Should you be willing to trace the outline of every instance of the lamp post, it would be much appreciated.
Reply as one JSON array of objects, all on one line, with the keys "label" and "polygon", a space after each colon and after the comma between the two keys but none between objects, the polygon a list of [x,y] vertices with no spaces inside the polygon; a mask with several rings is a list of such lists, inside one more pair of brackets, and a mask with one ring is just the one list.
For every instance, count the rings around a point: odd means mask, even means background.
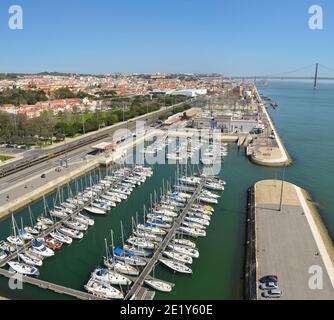
[{"label": "lamp post", "polygon": [[284,166],[283,170],[283,174],[281,184],[281,188],[280,201],[280,205],[279,209],[280,213],[282,211],[283,203],[283,194],[284,190],[285,176],[286,166]]}]

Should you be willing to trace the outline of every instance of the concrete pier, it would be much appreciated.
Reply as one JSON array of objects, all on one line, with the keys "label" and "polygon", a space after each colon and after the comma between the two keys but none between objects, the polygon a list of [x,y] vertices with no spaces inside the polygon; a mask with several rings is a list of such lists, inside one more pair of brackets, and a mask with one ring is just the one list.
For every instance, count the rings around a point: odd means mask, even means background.
[{"label": "concrete pier", "polygon": [[255,229],[255,248],[253,252],[256,270],[252,274],[253,288],[256,288],[256,299],[263,299],[258,280],[262,277],[268,275],[278,275],[278,284],[283,293],[281,299],[290,300],[334,300],[334,249],[332,241],[325,228],[307,193],[302,189],[290,183],[272,180],[259,181],[254,188],[254,212],[255,216],[253,221]]},{"label": "concrete pier", "polygon": [[[286,149],[282,140],[271,118],[266,109],[265,105],[262,101],[261,97],[257,91],[257,98],[260,102],[259,108],[259,112],[260,118],[265,126],[265,130],[263,134],[259,135],[253,143],[252,148],[252,152],[250,156],[251,161],[259,165],[271,167],[282,167],[290,165],[292,162],[292,160]],[[270,138],[273,132],[274,137]]]}]

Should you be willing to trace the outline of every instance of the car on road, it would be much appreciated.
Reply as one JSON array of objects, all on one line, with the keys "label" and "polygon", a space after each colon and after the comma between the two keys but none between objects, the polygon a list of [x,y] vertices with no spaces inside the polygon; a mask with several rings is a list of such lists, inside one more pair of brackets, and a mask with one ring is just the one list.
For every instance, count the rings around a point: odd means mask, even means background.
[{"label": "car on road", "polygon": [[261,293],[263,294],[261,294],[263,298],[280,298],[282,295],[282,291],[278,289],[273,289],[271,290],[267,290],[263,292]]},{"label": "car on road", "polygon": [[267,275],[263,277],[259,280],[260,282],[261,283],[277,282],[276,283],[278,282],[278,277],[275,275]]},{"label": "car on road", "polygon": [[263,290],[269,290],[278,289],[278,287],[277,282],[269,282],[267,283],[263,283],[260,285],[260,289]]}]

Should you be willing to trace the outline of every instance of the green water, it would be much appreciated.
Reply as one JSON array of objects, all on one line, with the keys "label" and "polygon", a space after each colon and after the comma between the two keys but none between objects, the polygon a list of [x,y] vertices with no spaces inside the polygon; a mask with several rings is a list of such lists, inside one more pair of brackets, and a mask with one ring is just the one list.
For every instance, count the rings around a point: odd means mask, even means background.
[{"label": "green water", "polygon": [[[229,152],[220,175],[227,183],[226,190],[217,206],[206,238],[197,240],[201,257],[193,262],[193,276],[175,275],[159,265],[155,272],[156,277],[175,283],[175,288],[171,294],[157,294],[156,299],[241,299],[243,292],[242,286],[244,246],[246,195],[247,189],[258,180],[270,178],[280,178],[283,170],[259,167],[252,164],[245,157],[244,150],[239,151],[235,145],[229,145]],[[334,236],[334,215],[331,211],[334,206],[334,199],[330,195],[334,173],[331,165],[334,151],[330,133],[331,123],[334,118],[334,107],[332,101],[334,97],[334,84],[320,84],[319,89],[313,92],[311,83],[274,82],[266,89],[260,89],[263,93],[270,96],[280,104],[276,111],[270,111],[288,149],[294,160],[293,166],[289,167],[286,174],[287,179],[310,191],[314,199],[319,205],[320,212],[332,236]],[[129,235],[131,228],[131,218],[138,212],[141,220],[144,203],[148,207],[150,203],[150,193],[161,188],[163,179],[168,180],[175,175],[176,166],[171,165],[154,165],[154,176],[134,192],[128,201],[120,205],[105,217],[95,217],[96,222],[82,241],[75,241],[71,246],[63,248],[55,257],[45,261],[45,265],[41,269],[41,279],[82,290],[94,268],[101,264],[104,253],[104,239],[110,237],[110,229],[114,229],[116,244],[121,245],[120,220],[124,222],[126,235]],[[7,280],[0,277],[0,295],[21,299],[68,299],[70,298],[26,285],[23,290],[12,291],[8,289]],[[0,239],[4,239],[10,232],[10,221],[6,220],[0,224]],[[37,214],[43,210],[43,203],[37,203],[31,209]],[[23,216],[28,223],[27,210],[16,217]],[[47,201],[52,204],[52,196]]]}]

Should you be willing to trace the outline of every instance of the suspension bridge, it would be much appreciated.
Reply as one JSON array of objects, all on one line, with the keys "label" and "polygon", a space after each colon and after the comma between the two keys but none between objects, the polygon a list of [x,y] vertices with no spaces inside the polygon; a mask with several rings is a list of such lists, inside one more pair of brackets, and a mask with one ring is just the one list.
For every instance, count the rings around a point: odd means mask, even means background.
[{"label": "suspension bridge", "polygon": [[[237,79],[246,80],[254,80],[255,82],[261,80],[312,80],[315,88],[317,89],[318,81],[323,80],[334,80],[334,69],[319,63],[309,65],[293,70],[276,74],[264,75],[241,76],[237,76],[225,77],[225,78],[233,80],[239,80]],[[304,74],[299,72],[306,72],[307,70],[308,74]]]}]

